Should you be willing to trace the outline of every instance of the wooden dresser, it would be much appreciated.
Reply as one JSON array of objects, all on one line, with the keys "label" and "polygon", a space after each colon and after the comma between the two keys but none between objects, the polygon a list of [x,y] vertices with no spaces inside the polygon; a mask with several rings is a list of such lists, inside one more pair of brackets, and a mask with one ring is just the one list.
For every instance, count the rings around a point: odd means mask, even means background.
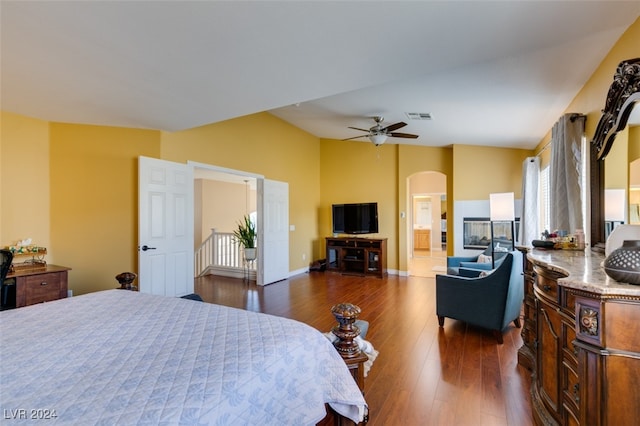
[{"label": "wooden dresser", "polygon": [[51,301],[67,297],[68,285],[68,272],[71,268],[55,265],[47,265],[43,270],[19,271],[7,275],[7,280],[15,279],[15,297],[16,299],[15,308]]},{"label": "wooden dresser", "polygon": [[532,325],[522,331],[524,345],[519,352],[519,363],[532,370],[532,405],[534,422],[544,425],[636,425],[640,415],[640,286],[619,283],[609,278],[600,265],[605,257],[588,251],[548,251],[533,249],[528,252],[525,270],[525,282],[529,272],[530,286],[525,284],[525,323]]}]

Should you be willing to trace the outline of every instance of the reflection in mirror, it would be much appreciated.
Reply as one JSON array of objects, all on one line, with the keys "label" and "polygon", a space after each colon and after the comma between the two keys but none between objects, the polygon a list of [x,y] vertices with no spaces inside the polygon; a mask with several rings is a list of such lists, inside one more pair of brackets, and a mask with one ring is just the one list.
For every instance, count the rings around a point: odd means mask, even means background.
[{"label": "reflection in mirror", "polygon": [[[593,250],[604,252],[605,242],[605,202],[604,198],[605,178],[605,159],[611,148],[618,132],[624,129],[628,123],[636,102],[640,101],[640,58],[623,61],[619,64],[608,92],[604,108],[591,143],[590,178],[591,182],[591,241]],[[629,164],[627,159],[624,164]]]},{"label": "reflection in mirror", "polygon": [[[640,224],[640,159],[636,159],[630,163],[629,172],[629,224]],[[635,109],[640,111],[640,107]]]},{"label": "reflection in mirror", "polygon": [[626,201],[626,190],[622,188],[620,189],[605,189],[605,238],[607,238],[613,229],[618,225],[625,223]]}]

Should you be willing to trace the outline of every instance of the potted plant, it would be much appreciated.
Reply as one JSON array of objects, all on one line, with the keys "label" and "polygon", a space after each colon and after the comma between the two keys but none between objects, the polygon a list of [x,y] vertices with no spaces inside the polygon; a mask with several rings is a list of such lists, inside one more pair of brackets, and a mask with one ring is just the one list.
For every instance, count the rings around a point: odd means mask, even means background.
[{"label": "potted plant", "polygon": [[242,221],[239,221],[237,228],[233,232],[235,240],[243,247],[245,259],[251,261],[256,259],[257,252],[256,245],[256,229],[254,224],[248,215],[245,215]]}]

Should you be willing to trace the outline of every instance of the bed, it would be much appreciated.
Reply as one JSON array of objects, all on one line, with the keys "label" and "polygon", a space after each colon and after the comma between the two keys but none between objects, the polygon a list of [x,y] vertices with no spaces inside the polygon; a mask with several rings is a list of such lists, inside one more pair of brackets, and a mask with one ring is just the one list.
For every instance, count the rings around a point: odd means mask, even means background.
[{"label": "bed", "polygon": [[312,425],[326,417],[326,403],[338,413],[356,422],[362,421],[366,408],[364,398],[340,355],[322,333],[302,323],[289,319],[190,300],[158,296],[123,290],[108,290],[0,313],[0,404],[4,419],[21,420],[51,418],[61,423],[104,424],[245,424]]}]

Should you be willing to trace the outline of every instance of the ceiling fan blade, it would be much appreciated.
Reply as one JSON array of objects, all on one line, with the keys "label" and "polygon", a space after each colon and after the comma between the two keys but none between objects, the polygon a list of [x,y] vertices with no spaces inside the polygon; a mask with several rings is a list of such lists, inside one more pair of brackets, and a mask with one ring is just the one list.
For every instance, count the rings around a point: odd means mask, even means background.
[{"label": "ceiling fan blade", "polygon": [[342,139],[343,141],[356,139],[361,138],[368,137],[369,135],[367,134],[365,135],[361,135],[349,138],[343,139]]},{"label": "ceiling fan blade", "polygon": [[347,128],[356,130],[360,131],[369,133],[368,132],[371,130],[365,129],[364,129],[353,127],[349,127]]},{"label": "ceiling fan blade", "polygon": [[418,135],[404,133],[392,132],[394,133],[389,133],[386,135],[393,137],[404,138],[408,138],[415,139],[419,137]]},{"label": "ceiling fan blade", "polygon": [[407,126],[407,124],[403,122],[400,122],[390,125],[383,129],[383,131],[385,131],[388,133],[401,128]]}]

